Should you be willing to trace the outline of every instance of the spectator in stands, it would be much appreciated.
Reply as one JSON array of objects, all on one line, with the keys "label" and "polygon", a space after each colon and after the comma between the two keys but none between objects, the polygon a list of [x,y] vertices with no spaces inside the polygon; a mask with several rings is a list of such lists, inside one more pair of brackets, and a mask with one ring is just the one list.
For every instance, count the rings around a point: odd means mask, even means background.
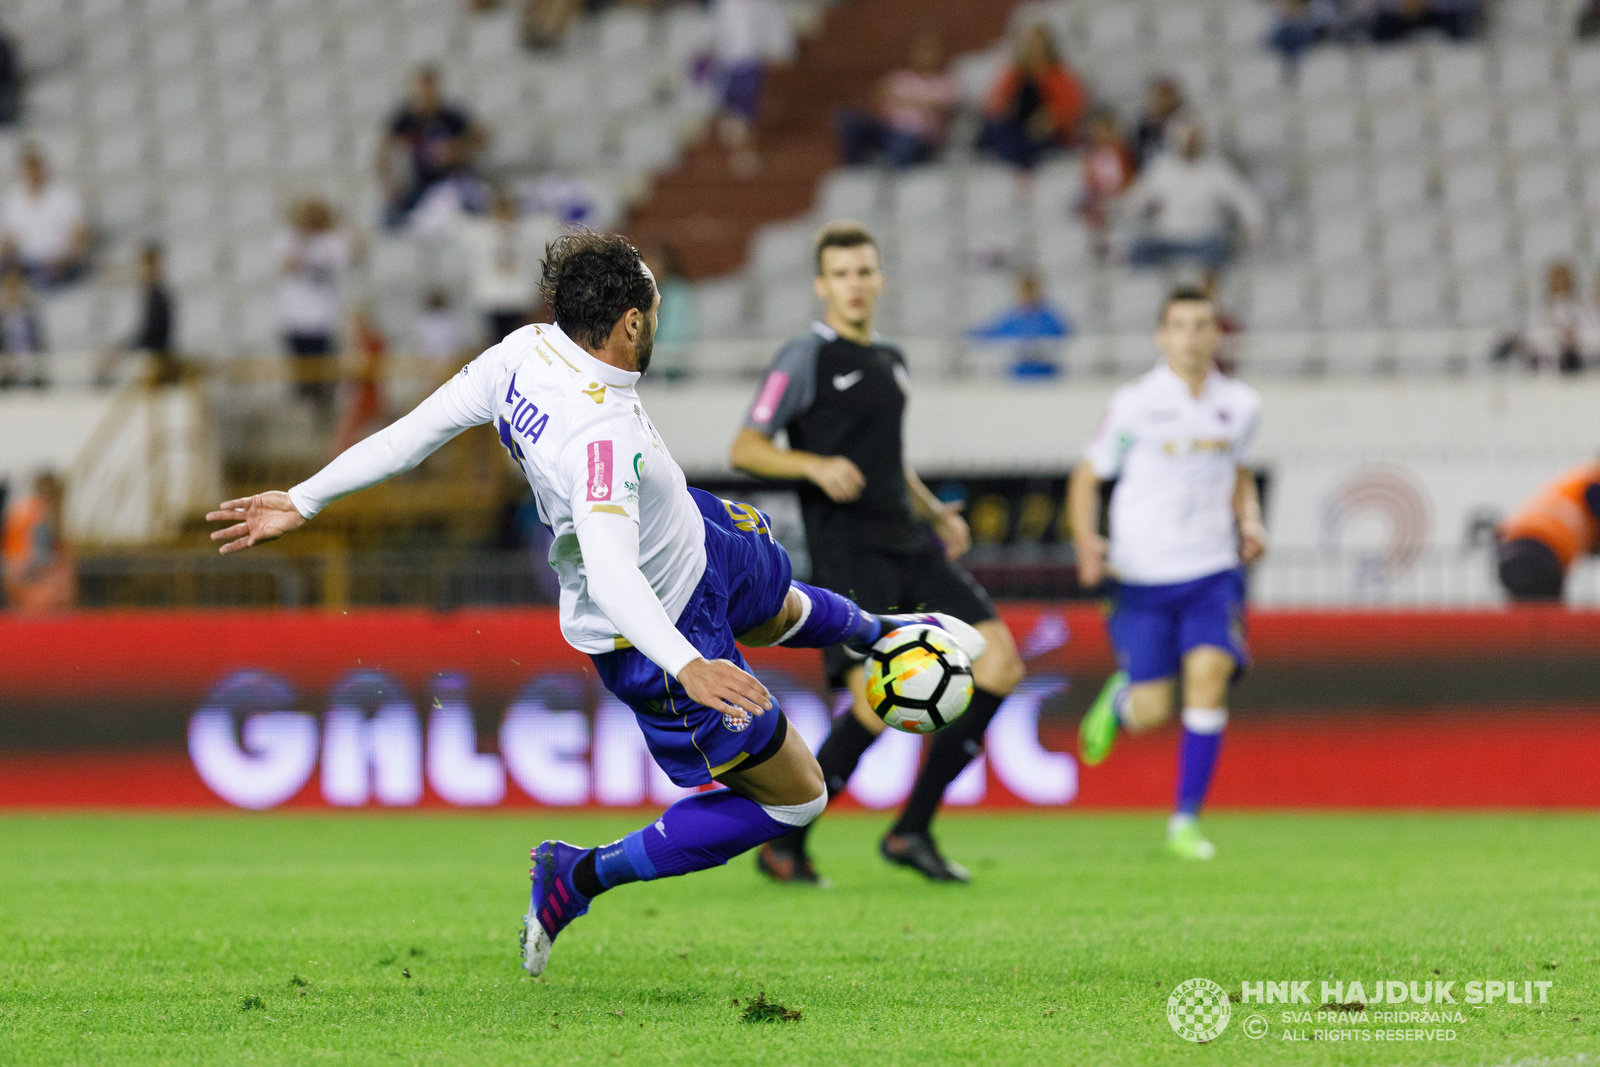
[{"label": "spectator in stands", "polygon": [[1060,372],[1059,354],[1062,343],[1074,333],[1074,327],[1067,314],[1050,303],[1044,292],[1039,276],[1034,271],[1023,271],[1017,275],[1017,302],[1015,307],[1002,312],[985,324],[965,331],[968,340],[975,343],[1016,343],[1015,352],[1011,366],[1011,374],[1016,378],[1033,379],[1053,377]]},{"label": "spectator in stands", "polygon": [[[379,150],[377,170],[388,200],[383,222],[389,228],[399,228],[430,192],[447,184],[468,210],[482,210],[478,183],[470,171],[474,158],[490,140],[484,128],[465,110],[443,100],[440,72],[433,66],[424,66],[416,72],[411,96],[393,116]],[[395,155],[404,154],[407,160],[407,174],[396,175]]]},{"label": "spectator in stands", "polygon": [[1576,23],[1576,36],[1580,39],[1586,40],[1600,35],[1600,0],[1585,0]]},{"label": "spectator in stands", "polygon": [[23,271],[14,265],[0,271],[0,388],[19,386],[42,388],[47,384],[44,361],[47,344],[38,306]]},{"label": "spectator in stands", "polygon": [[117,348],[107,352],[102,358],[96,378],[97,385],[108,387],[114,383],[116,361],[122,353],[146,354],[151,358],[154,382],[165,385],[177,382],[181,377],[181,365],[174,347],[175,319],[174,303],[164,277],[163,252],[160,243],[150,241],[141,248],[138,265],[138,280],[141,293],[138,324],[133,335]]},{"label": "spectator in stands", "polygon": [[1372,39],[1379,43],[1403,41],[1425,30],[1437,30],[1456,40],[1463,40],[1474,36],[1478,28],[1479,0],[1370,0],[1369,32]]},{"label": "spectator in stands", "polygon": [[1137,123],[1133,137],[1133,147],[1136,169],[1142,171],[1151,160],[1166,149],[1171,126],[1187,111],[1187,102],[1179,81],[1169,76],[1159,76],[1148,84],[1146,106]]},{"label": "spectator in stands", "polygon": [[1196,123],[1184,121],[1173,126],[1174,150],[1159,155],[1124,195],[1118,208],[1127,218],[1146,228],[1130,249],[1130,262],[1139,267],[1159,267],[1180,262],[1197,262],[1210,272],[1219,272],[1235,250],[1236,236],[1247,242],[1257,241],[1264,231],[1266,215],[1261,199],[1228,162],[1205,154],[1203,134]]},{"label": "spectator in stands", "polygon": [[20,162],[21,180],[8,194],[4,207],[4,261],[22,267],[35,287],[46,288],[71,282],[82,276],[87,268],[90,235],[79,197],[69,186],[51,179],[45,159],[37,147],[29,146],[24,149]]},{"label": "spectator in stands", "polygon": [[931,160],[943,146],[948,124],[960,99],[956,79],[945,69],[946,58],[943,41],[937,33],[924,30],[912,39],[908,65],[885,75],[879,85],[876,110],[872,115],[852,109],[841,112],[837,125],[839,148],[843,162],[853,165],[868,162],[880,155],[893,167],[905,167]]},{"label": "spectator in stands", "polygon": [[290,212],[290,228],[278,236],[274,252],[282,277],[278,295],[280,324],[286,348],[295,361],[296,394],[311,403],[322,426],[331,421],[344,279],[360,249],[356,237],[340,225],[336,214],[326,202],[312,197],[297,204]]},{"label": "spectator in stands", "polygon": [[14,502],[6,508],[2,546],[5,600],[10,610],[23,614],[41,614],[70,608],[76,600],[76,575],[71,551],[65,539],[63,525],[64,490],[59,478],[48,472],[35,477],[31,496]]},{"label": "spectator in stands", "polygon": [[1109,248],[1109,231],[1108,206],[1134,181],[1135,169],[1133,153],[1119,131],[1115,111],[1102,106],[1092,113],[1088,125],[1088,144],[1083,159],[1082,195],[1075,209],[1091,233],[1097,258],[1103,262],[1107,257]]},{"label": "spectator in stands", "polygon": [[562,43],[573,20],[583,9],[585,0],[524,0],[522,7],[522,38],[525,47],[539,51],[557,48]]},{"label": "spectator in stands", "polygon": [[357,356],[355,372],[339,386],[341,396],[339,418],[330,455],[336,456],[377,429],[384,404],[382,386],[387,370],[387,341],[367,307],[358,307],[351,315],[349,332],[351,345]]},{"label": "spectator in stands", "polygon": [[1566,573],[1578,556],[1595,552],[1600,546],[1600,460],[1574,467],[1535,494],[1497,528],[1499,579],[1511,598],[1517,601],[1560,601]]},{"label": "spectator in stands", "polygon": [[989,91],[984,106],[984,124],[978,145],[1023,171],[1031,171],[1045,153],[1077,144],[1080,124],[1088,108],[1088,96],[1080,80],[1061,58],[1049,29],[1036,23],[1025,31],[1016,48],[1013,60],[1002,72]]},{"label": "spectator in stands", "polygon": [[789,61],[795,50],[794,32],[783,9],[776,0],[710,0],[713,23],[713,50],[720,97],[719,136],[730,154],[731,167],[738,176],[751,177],[760,169],[760,159],[754,141],[768,64]]},{"label": "spectator in stands", "polygon": [[1586,353],[1600,341],[1600,315],[1581,301],[1574,267],[1568,260],[1552,262],[1545,271],[1546,290],[1544,304],[1532,312],[1523,331],[1504,342],[1494,355],[1497,361],[1520,360],[1533,369],[1553,368],[1565,374],[1574,374],[1584,370]]},{"label": "spectator in stands", "polygon": [[[440,379],[456,369],[456,364],[467,349],[469,341],[454,310],[449,292],[442,288],[434,288],[426,295],[421,312],[412,325],[413,341],[417,354],[433,363]],[[489,344],[499,343],[493,339]]]},{"label": "spectator in stands", "polygon": [[1336,0],[1274,0],[1278,18],[1268,37],[1268,44],[1280,53],[1288,64],[1296,64],[1303,53],[1315,45],[1331,39],[1339,28],[1341,11]]},{"label": "spectator in stands", "polygon": [[655,341],[655,356],[652,364],[668,381],[686,374],[691,347],[698,338],[698,321],[694,287],[688,280],[681,255],[673,245],[663,242],[657,246],[647,258],[647,264],[656,278],[657,288],[661,297]]},{"label": "spectator in stands", "polygon": [[482,320],[485,345],[496,344],[511,332],[530,321],[536,300],[537,280],[545,244],[556,236],[560,227],[552,215],[519,216],[517,202],[503,190],[495,192],[488,216],[459,215],[453,232],[466,260],[472,303]]},{"label": "spectator in stands", "polygon": [[0,126],[13,126],[22,119],[23,96],[25,83],[22,59],[16,38],[8,31],[0,27]]}]

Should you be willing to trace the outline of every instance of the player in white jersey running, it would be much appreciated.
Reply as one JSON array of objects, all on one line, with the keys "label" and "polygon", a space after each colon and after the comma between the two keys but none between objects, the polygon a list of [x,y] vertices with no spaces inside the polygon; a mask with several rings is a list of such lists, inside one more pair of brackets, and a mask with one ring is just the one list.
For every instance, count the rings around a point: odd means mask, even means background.
[{"label": "player in white jersey running", "polygon": [[[1114,393],[1108,411],[1070,482],[1069,503],[1081,584],[1094,589],[1110,574],[1111,613],[1107,622],[1120,670],[1109,680],[1080,727],[1080,755],[1090,766],[1105,760],[1120,729],[1141,733],[1169,719],[1180,677],[1184,704],[1176,802],[1168,830],[1168,848],[1182,858],[1210,859],[1215,848],[1201,835],[1196,818],[1211,781],[1227,716],[1228,685],[1249,662],[1243,624],[1245,597],[1243,566],[1262,556],[1265,540],[1255,476],[1244,464],[1259,418],[1261,400],[1255,390],[1220,373],[1213,362],[1220,338],[1215,309],[1204,291],[1180,287],[1163,304],[1156,340],[1165,358],[1159,366]],[[1100,483],[1113,478],[1109,544],[1098,534]]]},{"label": "player in white jersey running", "polygon": [[912,617],[942,624],[975,659],[985,645],[977,631],[949,617],[871,615],[839,595],[791,580],[790,562],[760,511],[687,488],[685,478],[646,414],[634,386],[650,361],[660,296],[636,248],[617,235],[577,233],[559,239],[548,248],[541,286],[557,325],[524,327],[481,355],[410,413],[342,454],[318,474],[289,490],[226,502],[207,519],[231,523],[212,535],[228,554],[289,533],[335,500],[411,468],[464,429],[490,422],[534,489],[539,515],[555,536],[548,557],[559,578],[561,632],[573,647],[590,654],[603,684],[632,708],[655,760],[680,787],[723,784],[726,788],[691,794],[640,830],[597,849],[548,840],[533,850],[532,890],[523,928],[523,966],[533,975],[543,973],[554,938],[601,893],[622,884],[711,868],[819,815],[828,800],[818,763],[746,664],[735,644],[822,648],[843,642],[862,649]]}]

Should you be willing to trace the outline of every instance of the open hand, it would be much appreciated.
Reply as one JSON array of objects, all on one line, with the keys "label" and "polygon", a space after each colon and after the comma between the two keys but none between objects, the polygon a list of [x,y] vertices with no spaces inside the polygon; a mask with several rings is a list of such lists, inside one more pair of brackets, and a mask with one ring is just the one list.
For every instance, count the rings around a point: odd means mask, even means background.
[{"label": "open hand", "polygon": [[760,681],[730,661],[697,659],[686,665],[677,676],[690,698],[703,706],[720,711],[738,721],[747,721],[751,714],[759,715],[772,706],[772,698]]},{"label": "open hand", "polygon": [[960,513],[964,506],[964,501],[956,501],[941,505],[933,521],[933,529],[943,544],[947,559],[954,561],[966,553],[971,548],[971,536],[968,524]]},{"label": "open hand", "polygon": [[1075,540],[1076,554],[1076,567],[1079,584],[1086,589],[1092,589],[1100,585],[1105,576],[1105,565],[1107,550],[1107,541],[1096,532],[1080,536]]},{"label": "open hand", "polygon": [[228,528],[212,531],[211,540],[225,542],[219,549],[220,555],[237,552],[263,542],[273,540],[303,525],[306,521],[295,508],[287,492],[271,491],[249,497],[223,502],[217,510],[206,514],[207,521],[232,522]]},{"label": "open hand", "polygon": [[857,499],[865,486],[865,478],[859,468],[848,458],[841,456],[820,457],[807,473],[808,479],[818,486],[834,503],[848,503]]},{"label": "open hand", "polygon": [[1252,563],[1264,556],[1266,549],[1266,533],[1260,521],[1249,520],[1241,523],[1239,527],[1241,561],[1247,564]]}]

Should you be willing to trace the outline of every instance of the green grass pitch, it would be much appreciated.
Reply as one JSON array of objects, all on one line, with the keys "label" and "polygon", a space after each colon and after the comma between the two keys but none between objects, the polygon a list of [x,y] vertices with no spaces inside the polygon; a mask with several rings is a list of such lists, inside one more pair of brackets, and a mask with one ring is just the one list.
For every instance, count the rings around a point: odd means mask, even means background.
[{"label": "green grass pitch", "polygon": [[[530,815],[6,816],[0,827],[0,1063],[143,1063],[1146,1064],[1600,1064],[1600,824],[1593,815],[1228,814],[1206,820],[1220,857],[1209,864],[1181,864],[1161,852],[1159,815],[951,816],[941,824],[945,849],[974,870],[972,887],[935,886],[883,863],[874,851],[884,816],[831,816],[814,835],[819,864],[836,882],[828,891],[764,884],[747,856],[718,871],[616,890],[560,937],[544,980],[529,980],[516,966],[516,929],[527,898],[527,848],[548,835],[590,844],[618,837],[636,819]],[[1204,976],[1235,992],[1252,980],[1322,980],[1428,979],[1454,980],[1553,980],[1547,1005],[1461,1007],[1453,1043],[1284,1041],[1281,1009],[1234,1003],[1229,1030],[1206,1045],[1181,1041],[1166,1020],[1167,995],[1182,980]],[[800,1021],[749,1023],[741,1012],[758,993],[801,1013]],[[1242,1030],[1251,1011],[1270,1021],[1268,1036],[1253,1041]]]}]

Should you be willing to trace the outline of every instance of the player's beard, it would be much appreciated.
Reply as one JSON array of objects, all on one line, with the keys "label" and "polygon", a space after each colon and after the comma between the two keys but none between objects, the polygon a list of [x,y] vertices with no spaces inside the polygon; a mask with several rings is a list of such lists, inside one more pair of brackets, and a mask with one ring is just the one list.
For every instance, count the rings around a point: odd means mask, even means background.
[{"label": "player's beard", "polygon": [[654,329],[646,317],[639,340],[635,344],[636,370],[642,375],[647,371],[653,354]]}]

